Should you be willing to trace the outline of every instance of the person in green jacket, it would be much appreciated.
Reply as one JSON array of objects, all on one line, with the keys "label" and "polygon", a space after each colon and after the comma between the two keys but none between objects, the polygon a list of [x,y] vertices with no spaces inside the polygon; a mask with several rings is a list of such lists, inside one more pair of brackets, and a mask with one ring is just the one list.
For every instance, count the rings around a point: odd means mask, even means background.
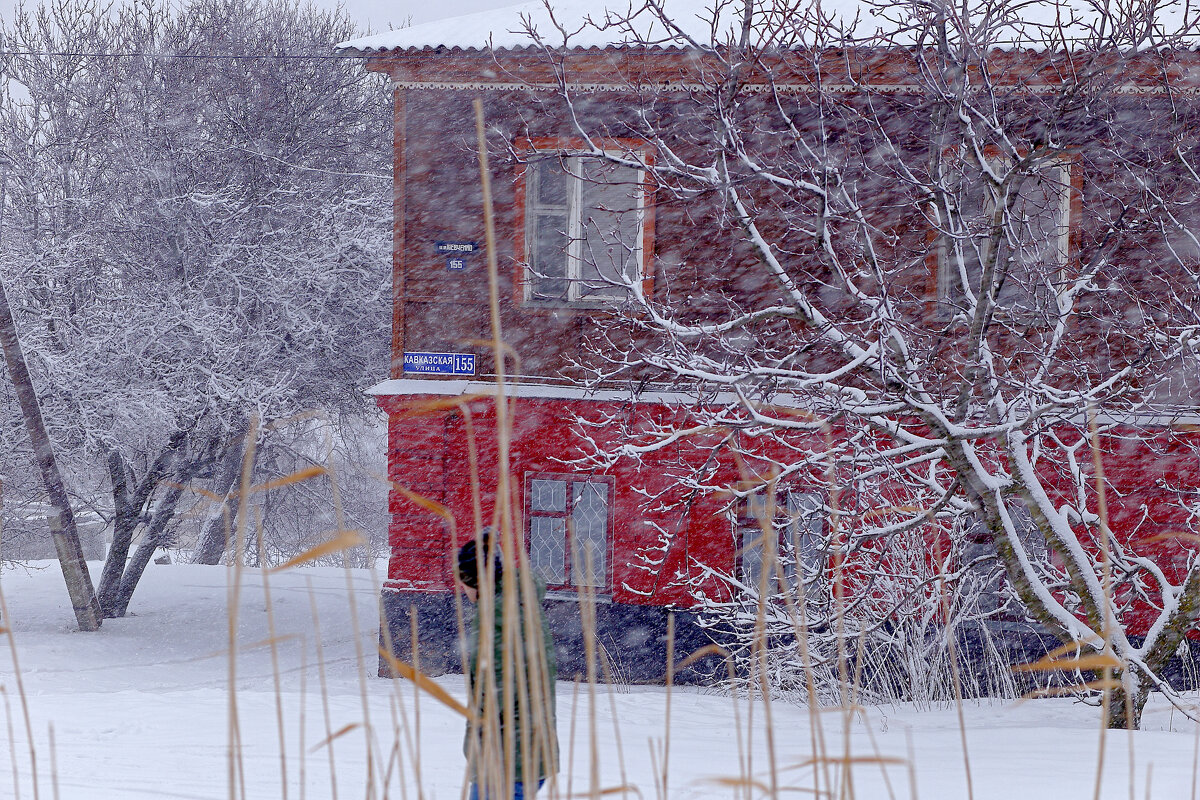
[{"label": "person in green jacket", "polygon": [[556,656],[553,641],[540,607],[545,595],[545,585],[534,576],[505,571],[491,529],[486,527],[479,538],[467,542],[457,553],[458,586],[470,602],[477,605],[466,644],[472,718],[468,720],[464,749],[472,779],[469,800],[492,800],[497,797],[530,798],[559,767],[555,709]]}]

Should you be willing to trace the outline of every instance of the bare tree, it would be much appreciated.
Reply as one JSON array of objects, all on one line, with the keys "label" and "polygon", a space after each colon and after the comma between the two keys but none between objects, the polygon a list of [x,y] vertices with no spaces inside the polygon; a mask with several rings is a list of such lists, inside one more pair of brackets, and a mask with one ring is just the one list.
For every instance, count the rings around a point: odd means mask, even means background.
[{"label": "bare tree", "polygon": [[43,419],[35,390],[29,374],[5,291],[0,283],[0,343],[10,378],[13,383],[41,474],[44,487],[51,501],[50,532],[65,580],[76,618],[81,630],[97,631],[101,624],[101,613],[75,525],[74,515]]},{"label": "bare tree", "polygon": [[[376,100],[376,80],[349,61],[329,58],[329,45],[355,33],[345,13],[321,11],[306,3],[199,0],[178,6],[151,2],[110,6],[84,0],[51,0],[20,11],[4,30],[6,89],[0,105],[0,134],[10,179],[0,257],[51,437],[79,486],[76,498],[114,521],[114,545],[101,587],[106,613],[121,614],[153,546],[177,542],[172,516],[196,497],[178,484],[193,484],[229,501],[236,482],[219,463],[234,462],[236,477],[248,418],[282,419],[316,408],[334,418],[363,419],[373,412],[362,390],[387,368],[390,118]],[[214,524],[202,561],[216,564],[228,546],[221,503],[210,509]]]},{"label": "bare tree", "polygon": [[[763,588],[774,593],[824,591],[824,604],[791,603],[818,616],[805,622],[810,633],[873,597],[863,575],[901,560],[888,548],[946,539],[947,559],[940,570],[910,571],[901,588],[934,603],[934,586],[956,586],[996,565],[1015,604],[996,597],[977,616],[1013,609],[1115,676],[1110,725],[1136,726],[1150,690],[1174,694],[1163,672],[1200,613],[1200,558],[1187,541],[1145,542],[1135,508],[1104,509],[1102,464],[1115,453],[1151,453],[1172,436],[1165,424],[1180,401],[1160,379],[1194,360],[1200,280],[1196,103],[1176,92],[1175,72],[1196,59],[1183,45],[1194,26],[1182,7],[1091,5],[1081,11],[1035,1],[868,3],[852,21],[804,4],[715,4],[704,20],[671,19],[670,7],[651,1],[603,23],[630,43],[681,48],[694,55],[675,94],[631,83],[628,113],[598,114],[574,81],[570,26],[530,31],[559,81],[558,98],[544,101],[583,143],[578,154],[639,170],[653,195],[659,239],[684,225],[705,235],[671,239],[672,252],[659,254],[654,291],[648,293],[629,250],[624,269],[596,268],[592,274],[625,292],[626,324],[596,333],[587,366],[597,382],[661,383],[694,391],[697,401],[686,420],[590,420],[600,465],[688,444],[744,465],[732,486],[728,471],[679,469],[676,483],[691,490],[731,492],[736,504],[792,484],[822,487],[824,586],[772,569]],[[894,608],[874,612],[878,631]]]}]

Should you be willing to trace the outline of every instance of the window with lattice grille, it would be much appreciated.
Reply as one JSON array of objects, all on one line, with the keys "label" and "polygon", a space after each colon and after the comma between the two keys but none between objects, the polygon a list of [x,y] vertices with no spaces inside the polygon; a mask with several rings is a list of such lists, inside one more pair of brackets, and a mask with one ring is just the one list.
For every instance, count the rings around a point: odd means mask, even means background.
[{"label": "window with lattice grille", "polygon": [[[738,553],[737,579],[747,588],[756,592],[765,587],[769,595],[778,592],[780,572],[790,591],[803,595],[821,582],[825,568],[825,498],[823,493],[789,489],[778,492],[774,503],[768,504],[766,494],[762,492],[746,497],[738,506],[735,525]],[[764,571],[772,561],[777,562],[780,571],[764,576]]]},{"label": "window with lattice grille", "polygon": [[558,475],[528,477],[526,484],[526,511],[530,567],[552,589],[587,587],[596,590],[605,590],[608,585],[612,492],[612,483],[604,478],[580,478]]}]

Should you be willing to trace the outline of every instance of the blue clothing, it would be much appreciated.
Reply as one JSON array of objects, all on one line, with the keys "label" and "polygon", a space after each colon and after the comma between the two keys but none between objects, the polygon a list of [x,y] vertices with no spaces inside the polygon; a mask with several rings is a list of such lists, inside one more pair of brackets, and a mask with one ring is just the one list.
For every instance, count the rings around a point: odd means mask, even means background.
[{"label": "blue clothing", "polygon": [[[522,782],[514,782],[513,800],[525,800],[524,785]],[[467,800],[480,800],[478,784],[472,782]],[[538,781],[537,789],[541,789],[545,782],[545,778]],[[530,798],[534,797],[531,793]]]}]

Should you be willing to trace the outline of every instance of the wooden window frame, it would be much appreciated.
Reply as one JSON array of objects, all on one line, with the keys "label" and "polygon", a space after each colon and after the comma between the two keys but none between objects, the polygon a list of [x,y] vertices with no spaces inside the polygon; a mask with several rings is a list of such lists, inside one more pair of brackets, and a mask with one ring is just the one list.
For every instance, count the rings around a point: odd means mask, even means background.
[{"label": "wooden window frame", "polygon": [[[598,597],[606,598],[611,595],[613,583],[613,564],[615,549],[615,511],[616,489],[615,480],[612,476],[563,473],[526,472],[524,482],[524,494],[522,506],[525,518],[523,536],[525,552],[531,554],[533,518],[552,518],[564,520],[564,573],[567,579],[565,583],[554,584],[546,581],[548,592],[577,594],[581,589],[593,591]],[[574,534],[572,519],[574,501],[572,487],[578,483],[606,485],[608,491],[605,526],[605,565],[602,586],[580,587],[573,582],[574,565],[571,556]],[[562,481],[566,484],[565,511],[533,511],[532,506],[532,482],[536,480]]]},{"label": "wooden window frame", "polygon": [[[637,139],[594,139],[590,144],[577,137],[536,137],[516,139],[513,148],[518,158],[514,180],[514,212],[513,235],[514,270],[513,277],[514,305],[525,310],[554,312],[564,310],[595,311],[615,308],[621,302],[615,298],[556,301],[541,301],[530,298],[529,252],[527,245],[529,214],[528,203],[528,159],[536,154],[556,154],[566,157],[594,157],[591,144],[608,153],[636,153],[647,167],[652,167],[655,160],[647,141]],[[641,208],[640,265],[642,289],[647,298],[653,295],[654,285],[655,197],[652,173],[647,169],[641,169]]]}]

